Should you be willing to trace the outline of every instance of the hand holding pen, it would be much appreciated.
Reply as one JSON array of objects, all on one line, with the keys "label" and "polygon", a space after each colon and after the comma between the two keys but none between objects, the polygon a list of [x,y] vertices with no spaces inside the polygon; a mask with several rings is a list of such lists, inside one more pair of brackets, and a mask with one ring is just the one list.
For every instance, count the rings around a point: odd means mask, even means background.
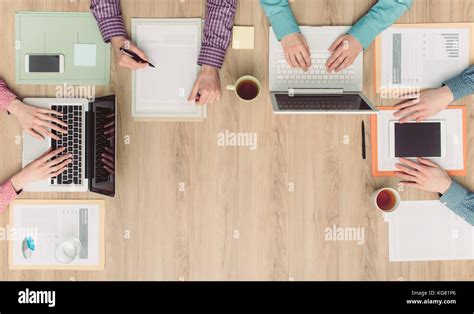
[{"label": "hand holding pen", "polygon": [[135,53],[132,51],[124,48],[120,48],[121,53],[131,58],[136,62],[142,64],[147,64],[152,67],[154,68],[155,66],[146,60],[141,57],[136,53]]},{"label": "hand holding pen", "polygon": [[[137,70],[145,68],[150,65],[147,63],[148,59],[142,50],[140,50],[134,42],[127,38],[122,36],[121,36],[111,38],[111,43],[115,52],[116,62],[119,66],[133,70]],[[127,53],[121,50],[127,50]]]}]

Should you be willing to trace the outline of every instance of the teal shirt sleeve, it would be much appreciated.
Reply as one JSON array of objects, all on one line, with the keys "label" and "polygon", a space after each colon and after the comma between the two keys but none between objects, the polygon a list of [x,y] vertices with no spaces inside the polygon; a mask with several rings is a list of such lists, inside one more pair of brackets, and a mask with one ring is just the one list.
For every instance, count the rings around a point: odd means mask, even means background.
[{"label": "teal shirt sleeve", "polygon": [[462,186],[458,182],[453,181],[450,187],[442,197],[441,197],[440,201],[455,213],[464,219],[472,225],[474,225],[474,193],[469,192]]},{"label": "teal shirt sleeve", "polygon": [[377,35],[390,26],[408,10],[413,5],[413,0],[379,0],[371,9],[368,13],[359,20],[348,32],[348,34],[352,35],[360,42],[365,50],[370,45]]},{"label": "teal shirt sleeve", "polygon": [[458,76],[451,79],[444,83],[444,85],[447,85],[453,94],[455,100],[460,99],[470,94],[474,94],[474,65],[471,65]]},{"label": "teal shirt sleeve", "polygon": [[266,16],[268,17],[276,36],[279,41],[288,34],[300,32],[300,29],[296,20],[293,14],[289,5],[288,0],[260,0],[260,3],[265,12]]}]

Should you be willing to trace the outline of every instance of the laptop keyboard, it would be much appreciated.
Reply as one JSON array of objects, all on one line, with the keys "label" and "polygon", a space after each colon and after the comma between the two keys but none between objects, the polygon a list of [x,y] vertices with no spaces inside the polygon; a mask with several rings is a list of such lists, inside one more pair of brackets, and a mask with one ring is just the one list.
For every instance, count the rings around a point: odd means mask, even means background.
[{"label": "laptop keyboard", "polygon": [[68,125],[68,134],[63,134],[54,130],[51,132],[61,138],[57,141],[52,139],[52,150],[63,147],[66,148],[62,155],[68,154],[69,153],[73,155],[72,162],[68,165],[67,170],[55,178],[51,178],[51,184],[56,185],[81,185],[83,176],[82,159],[82,155],[83,147],[82,143],[83,129],[83,106],[67,105],[53,105],[51,109],[59,112],[64,115],[56,117]]},{"label": "laptop keyboard", "polygon": [[337,73],[327,73],[325,64],[330,55],[330,53],[313,52],[311,56],[312,58],[312,65],[306,73],[301,68],[292,68],[288,65],[286,60],[282,54],[278,59],[277,64],[277,84],[286,84],[290,83],[299,84],[325,84],[329,83],[334,84],[347,84],[356,83],[355,67],[352,65]]}]

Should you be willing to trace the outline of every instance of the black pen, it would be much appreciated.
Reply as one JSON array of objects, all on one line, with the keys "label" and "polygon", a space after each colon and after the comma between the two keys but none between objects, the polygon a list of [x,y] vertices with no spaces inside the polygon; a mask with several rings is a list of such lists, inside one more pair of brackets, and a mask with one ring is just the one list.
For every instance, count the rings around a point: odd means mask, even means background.
[{"label": "black pen", "polygon": [[151,67],[155,68],[155,66],[149,62],[144,60],[139,56],[135,53],[129,50],[124,48],[120,48],[120,51],[125,54],[127,55],[136,61],[136,62],[141,63],[148,63]]},{"label": "black pen", "polygon": [[363,120],[362,122],[362,157],[365,161],[366,157],[366,150],[365,133],[365,124]]}]

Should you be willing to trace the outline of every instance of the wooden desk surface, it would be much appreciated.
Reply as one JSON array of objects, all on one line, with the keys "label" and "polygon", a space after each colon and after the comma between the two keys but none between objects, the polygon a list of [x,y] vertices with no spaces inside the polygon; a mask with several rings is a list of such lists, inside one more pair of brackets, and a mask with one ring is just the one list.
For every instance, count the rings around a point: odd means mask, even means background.
[{"label": "wooden desk surface", "polygon": [[[382,186],[396,186],[397,180],[371,177],[370,160],[362,161],[360,125],[363,119],[368,127],[368,118],[359,116],[277,116],[272,113],[268,92],[268,23],[256,0],[239,0],[235,25],[255,25],[255,49],[250,51],[229,50],[221,74],[223,87],[242,75],[251,74],[260,79],[264,87],[263,95],[258,102],[248,104],[238,101],[231,93],[224,90],[220,102],[209,107],[208,119],[201,123],[139,123],[132,120],[130,106],[131,74],[113,65],[111,88],[97,88],[97,96],[115,92],[119,100],[118,190],[117,197],[106,201],[106,270],[97,272],[61,271],[9,271],[7,261],[7,242],[0,243],[0,280],[296,280],[474,280],[474,261],[389,263],[388,258],[387,225],[370,203],[371,192]],[[19,10],[88,11],[90,0],[0,0],[0,75],[21,97],[34,96],[39,97],[54,96],[55,86],[20,86],[15,84],[14,67],[14,13]],[[297,18],[302,25],[350,25],[365,13],[375,1],[371,0],[294,0],[292,6]],[[437,22],[474,22],[474,0],[417,0],[412,9],[400,19],[398,23]],[[204,17],[205,0],[122,0],[125,22],[129,31],[132,17]],[[19,126],[12,118],[2,114],[0,118],[2,151],[0,162],[0,180],[6,179],[21,168],[21,145],[15,145],[15,136],[21,134]],[[221,147],[216,144],[217,134],[226,130],[233,132],[257,132],[258,148],[254,151],[244,148]],[[324,229],[332,226],[365,228],[365,243],[324,241]],[[372,46],[365,54],[365,92],[374,103],[386,105],[373,93]],[[101,198],[93,194],[57,193],[25,194],[21,198]],[[409,189],[402,193],[402,199],[434,199],[436,195]],[[473,122],[472,96],[458,102],[469,106],[469,124]],[[469,154],[471,162],[474,151],[474,130],[469,128]],[[471,175],[459,181],[474,190],[474,177]],[[0,215],[0,226],[5,228],[9,217],[7,212]],[[473,163],[469,162],[469,174],[473,173]],[[123,143],[126,136],[130,137],[130,144]],[[346,135],[349,141],[347,145],[343,143]],[[186,191],[179,191],[183,183]]]}]

